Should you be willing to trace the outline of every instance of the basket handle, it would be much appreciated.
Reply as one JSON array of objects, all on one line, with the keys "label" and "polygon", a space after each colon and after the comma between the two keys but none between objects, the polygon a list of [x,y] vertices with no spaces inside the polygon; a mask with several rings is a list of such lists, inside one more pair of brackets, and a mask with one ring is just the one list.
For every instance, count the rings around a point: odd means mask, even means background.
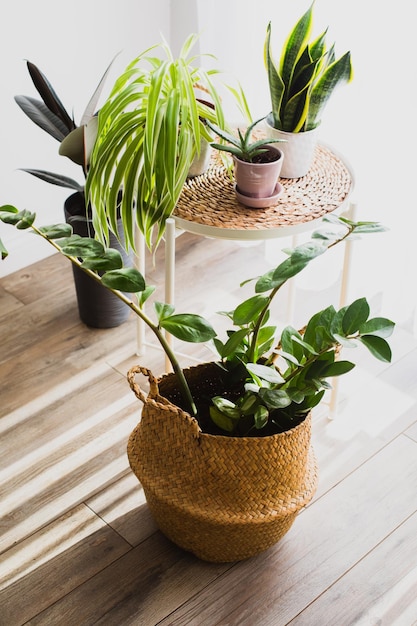
[{"label": "basket handle", "polygon": [[136,374],[141,374],[148,378],[149,382],[150,388],[148,395],[153,398],[157,396],[159,392],[158,383],[157,378],[152,374],[151,370],[141,366],[137,365],[132,367],[128,372],[127,379],[132,390],[138,399],[145,405],[147,398],[144,391],[143,391],[135,380]]}]

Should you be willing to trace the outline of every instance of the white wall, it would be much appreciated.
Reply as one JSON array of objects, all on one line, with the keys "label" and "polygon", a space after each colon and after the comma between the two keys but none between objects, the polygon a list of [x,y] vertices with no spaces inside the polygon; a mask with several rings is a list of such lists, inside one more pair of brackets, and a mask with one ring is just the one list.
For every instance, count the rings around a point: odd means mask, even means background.
[{"label": "white wall", "polygon": [[[19,207],[37,211],[40,224],[63,221],[63,203],[70,190],[50,185],[18,170],[24,166],[64,173],[83,183],[82,169],[57,153],[60,144],[28,119],[14,101],[14,95],[21,94],[38,97],[27,70],[25,60],[30,60],[40,68],[52,84],[70,114],[74,113],[75,121],[79,120],[87,103],[111,59],[118,53],[106,85],[110,89],[115,78],[139,52],[160,41],[161,33],[168,39],[170,31],[170,0],[99,0],[72,0],[64,5],[52,0],[18,0],[8,3],[7,10],[2,11],[2,34],[0,38],[0,49],[2,88],[2,99],[0,123],[0,169],[1,175],[0,204],[13,204]],[[53,249],[47,243],[0,223],[0,235],[10,251],[10,256],[0,264],[0,277],[51,253]],[[103,97],[109,92],[104,89]]]}]

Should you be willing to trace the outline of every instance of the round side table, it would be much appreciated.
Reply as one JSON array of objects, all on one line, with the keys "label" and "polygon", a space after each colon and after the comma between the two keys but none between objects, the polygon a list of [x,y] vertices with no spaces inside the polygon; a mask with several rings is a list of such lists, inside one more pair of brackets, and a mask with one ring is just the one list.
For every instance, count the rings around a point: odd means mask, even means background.
[{"label": "round side table", "polygon": [[177,228],[196,234],[208,237],[239,240],[264,240],[291,235],[308,230],[314,226],[314,221],[344,206],[352,192],[354,183],[353,172],[347,163],[329,147],[320,145],[316,149],[314,161],[307,175],[297,179],[279,179],[284,191],[274,205],[268,208],[256,209],[245,207],[237,201],[234,189],[234,182],[216,153],[207,172],[186,182],[172,217]]}]

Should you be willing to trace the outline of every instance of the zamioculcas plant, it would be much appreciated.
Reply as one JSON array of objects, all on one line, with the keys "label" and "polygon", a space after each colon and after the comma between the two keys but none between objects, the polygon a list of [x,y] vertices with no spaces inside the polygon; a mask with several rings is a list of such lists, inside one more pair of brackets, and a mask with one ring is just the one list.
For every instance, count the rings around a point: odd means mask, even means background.
[{"label": "zamioculcas plant", "polygon": [[282,49],[278,64],[274,62],[271,47],[271,23],[268,24],[264,50],[264,58],[269,84],[272,109],[271,116],[271,124],[274,128],[288,132],[301,132],[315,129],[320,123],[323,110],[328,100],[337,86],[350,81],[353,76],[350,51],[336,60],[334,44],[328,47],[326,43],[327,29],[314,40],[310,42],[314,1],[308,10],[298,21],[290,33]]},{"label": "zamioculcas plant", "polygon": [[[255,294],[241,303],[232,311],[224,313],[233,324],[224,341],[219,338],[209,322],[196,314],[177,314],[171,305],[155,302],[155,322],[145,312],[144,305],[155,289],[147,285],[143,276],[135,268],[124,268],[120,253],[112,249],[107,249],[97,240],[73,235],[71,225],[61,224],[39,228],[35,226],[35,214],[6,205],[0,208],[0,220],[21,229],[31,229],[50,243],[58,251],[125,302],[151,329],[168,357],[178,378],[187,410],[198,419],[204,430],[217,429],[216,433],[238,436],[256,435],[261,436],[284,431],[302,422],[307,414],[320,402],[329,384],[326,379],[349,372],[355,366],[352,362],[336,358],[340,346],[354,347],[362,344],[377,358],[386,362],[391,361],[391,350],[386,338],[392,334],[394,323],[382,317],[370,318],[370,309],[366,298],[361,298],[339,310],[330,306],[313,315],[301,332],[288,325],[278,337],[277,328],[270,320],[270,309],[274,298],[286,282],[299,273],[314,259],[350,237],[385,230],[380,224],[371,222],[354,222],[342,217],[330,216],[325,219],[337,228],[315,231],[310,241],[287,251],[288,257],[274,269],[255,279]],[[211,426],[204,412],[196,404],[176,356],[164,335],[165,330],[181,340],[196,342],[213,341],[219,355],[218,365],[233,382],[234,393],[209,399]]]},{"label": "zamioculcas plant", "polygon": [[[194,157],[200,151],[201,136],[210,141],[211,137],[203,121],[207,119],[224,127],[224,118],[221,101],[212,80],[217,71],[196,67],[196,57],[190,54],[197,37],[192,35],[185,42],[178,57],[174,58],[170,49],[166,43],[150,48],[138,56],[117,80],[111,93],[98,115],[98,137],[92,154],[86,189],[93,208],[95,230],[103,242],[107,240],[109,228],[116,233],[116,219],[120,210],[126,242],[134,249],[136,226],[143,233],[148,247],[157,246],[164,232],[166,219],[173,213]],[[195,95],[196,87],[205,89],[214,107],[209,106]],[[118,195],[122,190],[122,199],[120,205]]]}]

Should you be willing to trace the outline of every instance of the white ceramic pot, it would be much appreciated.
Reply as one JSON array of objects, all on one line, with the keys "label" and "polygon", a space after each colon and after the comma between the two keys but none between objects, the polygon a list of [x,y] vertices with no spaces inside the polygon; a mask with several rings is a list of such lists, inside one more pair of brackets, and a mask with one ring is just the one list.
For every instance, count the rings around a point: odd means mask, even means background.
[{"label": "white ceramic pot", "polygon": [[269,115],[265,122],[267,135],[272,138],[277,138],[285,140],[285,142],[280,143],[279,146],[285,156],[280,175],[283,178],[297,178],[307,175],[313,161],[315,148],[317,141],[317,129],[304,132],[295,133],[282,131],[274,128],[271,123],[273,121]]},{"label": "white ceramic pot", "polygon": [[209,166],[212,152],[211,146],[207,140],[202,137],[200,144],[200,152],[196,154],[190,166],[187,177],[189,178],[193,178],[202,174],[206,172]]}]

